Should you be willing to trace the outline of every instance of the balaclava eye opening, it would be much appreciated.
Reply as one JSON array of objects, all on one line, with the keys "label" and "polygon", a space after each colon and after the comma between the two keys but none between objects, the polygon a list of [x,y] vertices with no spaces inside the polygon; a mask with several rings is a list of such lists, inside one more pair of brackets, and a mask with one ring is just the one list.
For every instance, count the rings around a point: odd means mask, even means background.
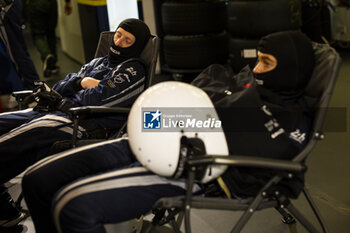
[{"label": "balaclava eye opening", "polygon": [[136,40],[135,40],[134,44],[129,47],[125,48],[119,47],[114,44],[114,39],[112,39],[109,51],[108,57],[111,63],[115,64],[119,64],[124,61],[131,58],[139,57],[141,53],[148,41],[151,35],[148,27],[143,21],[136,19],[131,18],[125,20],[120,23],[116,30],[120,27],[126,31],[134,35]]},{"label": "balaclava eye opening", "polygon": [[264,37],[259,41],[258,48],[260,52],[273,55],[277,60],[277,66],[271,71],[259,74],[255,74],[258,84],[269,90],[282,95],[293,95],[302,92],[305,88],[311,77],[314,65],[314,54],[311,42],[304,34],[298,31],[285,31],[270,34]]}]

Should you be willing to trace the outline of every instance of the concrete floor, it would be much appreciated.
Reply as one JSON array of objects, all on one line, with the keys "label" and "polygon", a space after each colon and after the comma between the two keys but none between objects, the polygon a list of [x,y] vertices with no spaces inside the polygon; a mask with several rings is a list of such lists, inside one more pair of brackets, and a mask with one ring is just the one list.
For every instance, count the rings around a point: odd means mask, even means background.
[{"label": "concrete floor", "polygon": [[[350,146],[349,148],[350,139],[349,126],[344,126],[342,131],[338,132],[326,132],[326,136],[323,141],[319,142],[307,161],[308,171],[306,177],[306,182],[310,192],[321,213],[324,218],[331,233],[346,233],[350,232],[350,158]],[[211,233],[219,233],[230,232],[230,230],[242,212],[192,210],[192,232]],[[280,215],[274,210],[265,210],[256,213],[243,230],[244,233],[271,233],[275,232],[284,233],[302,233],[307,231],[297,223],[289,226],[284,224],[280,221]],[[343,60],[339,76],[330,105],[332,107],[338,107],[346,109],[346,117],[346,122],[349,122],[350,96],[349,92],[350,88],[350,50],[339,50]],[[64,78],[66,73],[78,71],[81,65],[71,59],[62,53],[59,46],[59,60],[58,64],[61,68],[60,74],[45,80],[50,84],[54,83],[56,80]],[[31,42],[30,36],[26,34],[28,44],[29,52],[41,77],[42,77],[42,69],[38,54]],[[312,216],[304,198],[300,197],[298,200],[293,202],[307,216]],[[29,217],[23,223],[23,229],[16,232],[23,232],[34,233],[33,225]],[[20,192],[19,178],[11,181],[14,185],[10,188],[10,192],[16,195]],[[333,123],[328,117],[326,121],[326,126]],[[345,120],[331,117],[333,121]],[[316,222],[315,218],[311,217],[312,221]],[[164,233],[168,231],[160,231]]]}]

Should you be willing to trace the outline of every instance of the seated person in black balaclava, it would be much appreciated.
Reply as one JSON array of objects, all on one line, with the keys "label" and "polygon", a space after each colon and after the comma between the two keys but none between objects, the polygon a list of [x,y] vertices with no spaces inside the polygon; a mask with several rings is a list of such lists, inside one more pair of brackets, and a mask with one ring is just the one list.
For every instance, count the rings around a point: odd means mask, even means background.
[{"label": "seated person in black balaclava", "polygon": [[[252,72],[247,66],[234,78],[235,82],[230,82],[230,77],[222,67],[214,65],[210,67],[197,77],[193,84],[205,90],[214,103],[223,125],[229,148],[231,154],[239,154],[284,159],[290,159],[300,151],[307,143],[312,121],[312,114],[307,106],[303,96],[305,88],[311,77],[314,65],[314,54],[310,40],[302,33],[295,31],[287,31],[267,35],[258,42],[258,61]],[[221,176],[234,195],[253,195],[260,189],[261,185],[270,175],[265,170],[241,168],[230,168]],[[292,195],[297,195],[299,190],[297,186],[302,185],[303,177],[298,177],[292,181],[293,185],[285,186],[296,188],[287,190]],[[224,97],[220,93],[227,93],[231,93]],[[252,85],[254,81],[258,85]]]},{"label": "seated person in black balaclava", "polygon": [[[56,232],[64,233],[93,232],[105,232],[104,223],[116,223],[138,217],[149,212],[156,201],[163,197],[179,196],[185,194],[185,186],[182,180],[176,180],[158,175],[142,167],[135,157],[142,157],[142,145],[133,144],[132,132],[128,132],[130,138],[121,138],[62,153],[40,161],[27,170],[22,181],[23,193],[34,223],[37,233]],[[312,73],[314,62],[313,50],[309,39],[300,32],[287,31],[269,35],[261,39],[259,45],[259,56],[257,64],[253,71],[255,76],[248,67],[232,78],[221,65],[211,65],[195,79],[192,84],[201,88],[208,94],[220,117],[226,136],[229,152],[233,154],[290,159],[304,147],[308,139],[310,120],[303,99],[303,91]],[[256,193],[264,180],[271,175],[265,170],[229,169],[223,173],[222,178],[230,192],[226,194],[244,196]],[[160,134],[165,138],[171,133],[140,133],[140,144],[152,142],[151,148],[155,150],[169,150],[172,141],[152,141],[149,137]],[[156,87],[150,88],[145,94],[151,90],[155,91],[167,86],[161,83]],[[165,95],[177,88],[164,88],[161,93]],[[128,127],[134,124],[142,124],[142,122],[128,122]],[[133,108],[142,108],[136,103]],[[302,179],[296,179],[295,183],[302,182]],[[216,187],[216,180],[210,184]],[[298,195],[290,190],[291,195]],[[180,153],[172,153],[179,157]],[[172,99],[167,102],[177,102]],[[161,156],[171,156],[165,153]],[[197,192],[199,186],[194,186]],[[170,165],[163,168],[170,169]],[[141,100],[147,97],[142,96]],[[157,165],[159,161],[155,159]]]},{"label": "seated person in black balaclava", "polygon": [[[24,217],[16,208],[6,188],[3,184],[22,172],[30,165],[47,156],[50,148],[53,143],[60,140],[70,140],[72,136],[72,122],[69,115],[65,113],[66,106],[74,107],[81,106],[107,106],[130,107],[140,93],[144,90],[145,78],[148,68],[143,60],[139,57],[150,37],[149,27],[143,22],[137,19],[126,19],[118,26],[111,44],[108,56],[94,59],[83,66],[79,72],[68,74],[64,80],[59,81],[53,86],[53,90],[63,98],[53,92],[39,92],[40,100],[34,110],[28,109],[21,111],[9,112],[0,114],[0,226],[9,227],[17,224]],[[83,138],[89,133],[108,128],[117,128],[124,124],[126,116],[110,116],[81,122],[79,135]]]}]

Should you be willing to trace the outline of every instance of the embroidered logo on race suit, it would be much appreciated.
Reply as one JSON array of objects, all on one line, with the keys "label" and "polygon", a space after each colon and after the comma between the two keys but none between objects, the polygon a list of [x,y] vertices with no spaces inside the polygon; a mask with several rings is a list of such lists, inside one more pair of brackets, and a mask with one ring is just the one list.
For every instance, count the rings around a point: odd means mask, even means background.
[{"label": "embroidered logo on race suit", "polygon": [[130,82],[129,75],[125,73],[120,73],[116,75],[111,79],[109,81],[108,79],[107,83],[111,88],[115,88],[116,86],[116,84],[120,84],[126,82],[124,81]]},{"label": "embroidered logo on race suit", "polygon": [[276,119],[273,119],[271,120],[264,124],[264,125],[267,129],[269,132],[273,131],[274,129],[279,127],[279,124]]},{"label": "embroidered logo on race suit", "polygon": [[114,53],[118,55],[120,55],[120,51],[118,51],[114,49],[111,47],[110,46],[110,50]]},{"label": "embroidered logo on race suit", "polygon": [[255,79],[257,84],[259,85],[263,85],[264,83],[264,81],[259,79]]},{"label": "embroidered logo on race suit", "polygon": [[98,65],[98,66],[93,69],[95,70],[101,70],[105,68],[105,65],[103,64],[102,64]]},{"label": "embroidered logo on race suit", "polygon": [[137,70],[136,72],[133,67],[129,67],[125,69],[125,70],[129,72],[134,76],[138,75],[137,74]]},{"label": "embroidered logo on race suit", "polygon": [[266,105],[263,105],[261,108],[261,109],[266,115],[271,116],[272,116],[272,114],[269,109],[268,109]]},{"label": "embroidered logo on race suit", "polygon": [[286,131],[282,128],[280,126],[276,119],[273,119],[271,120],[264,124],[264,125],[266,128],[271,134],[271,138],[273,139],[277,138],[277,137],[285,132]]},{"label": "embroidered logo on race suit", "polygon": [[111,80],[109,80],[106,82],[109,87],[114,88],[117,86],[112,82],[114,81]]},{"label": "embroidered logo on race suit", "polygon": [[279,129],[275,132],[271,134],[271,138],[274,139],[285,132],[286,131],[282,128]]},{"label": "embroidered logo on race suit", "polygon": [[228,90],[226,90],[223,92],[227,95],[232,95],[232,92]]},{"label": "embroidered logo on race suit", "polygon": [[[286,132],[285,131],[283,128],[281,128],[278,122],[275,118],[272,118],[272,119],[265,123],[264,125],[267,130],[271,133],[271,138],[274,139],[278,137],[280,135]],[[269,110],[266,105],[263,105],[261,108],[261,109],[266,115],[271,116],[272,116],[272,114]]]},{"label": "embroidered logo on race suit", "polygon": [[301,144],[305,141],[306,137],[306,133],[301,133],[299,129],[294,130],[296,131],[290,133],[289,137],[294,140]]},{"label": "embroidered logo on race suit", "polygon": [[113,81],[114,83],[118,83],[119,84],[125,82],[126,79],[129,83],[130,82],[129,75],[124,73],[120,73],[118,74],[115,76],[114,75]]}]

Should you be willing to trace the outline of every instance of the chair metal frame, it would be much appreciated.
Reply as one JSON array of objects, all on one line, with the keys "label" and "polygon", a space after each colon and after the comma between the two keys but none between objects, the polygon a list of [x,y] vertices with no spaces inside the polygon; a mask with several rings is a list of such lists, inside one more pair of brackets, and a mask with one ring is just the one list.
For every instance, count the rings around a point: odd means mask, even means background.
[{"label": "chair metal frame", "polygon": [[[188,173],[186,179],[187,190],[186,195],[178,197],[160,199],[154,206],[154,210],[171,210],[176,209],[184,212],[185,233],[191,233],[191,229],[190,214],[191,208],[226,210],[237,210],[244,211],[243,213],[232,229],[231,233],[237,233],[241,231],[255,211],[270,208],[275,208],[283,216],[283,220],[287,223],[292,223],[294,218],[298,221],[311,233],[317,233],[319,232],[310,222],[291,202],[290,198],[280,190],[276,189],[271,193],[271,187],[275,187],[284,178],[293,178],[295,173],[300,172],[306,172],[306,166],[304,162],[319,140],[324,138],[322,127],[338,74],[341,62],[341,58],[337,52],[327,44],[323,44],[313,43],[315,55],[315,67],[310,81],[305,91],[305,97],[307,102],[315,111],[315,115],[311,137],[306,147],[290,161],[236,155],[224,156],[206,155],[198,157],[189,157],[186,162]],[[219,197],[207,197],[193,196],[192,192],[192,188],[195,182],[195,177],[196,171],[199,167],[216,164],[240,167],[263,168],[272,169],[276,171],[276,175],[269,180],[256,196],[241,200],[235,199],[226,199]],[[323,219],[305,185],[301,191],[304,195],[309,205],[317,219],[324,233],[329,232]],[[175,226],[173,225],[175,233],[179,231],[179,225]]]}]

